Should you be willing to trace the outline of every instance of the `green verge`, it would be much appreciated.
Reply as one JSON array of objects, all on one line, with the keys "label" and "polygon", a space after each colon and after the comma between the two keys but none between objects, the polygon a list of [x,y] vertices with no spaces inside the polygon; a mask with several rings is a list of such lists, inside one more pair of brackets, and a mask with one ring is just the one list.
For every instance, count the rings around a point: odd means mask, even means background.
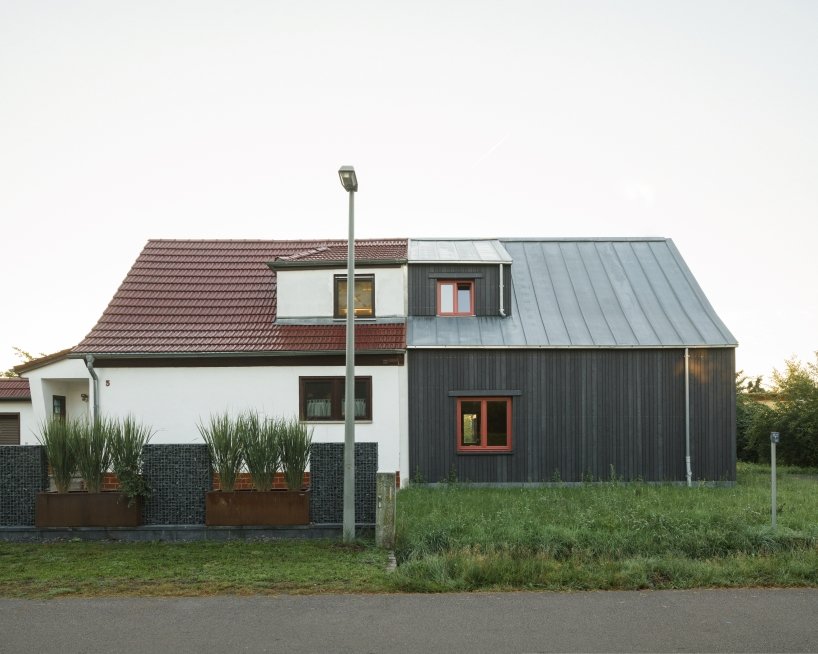
[{"label": "green verge", "polygon": [[0,543],[0,597],[43,598],[65,596],[147,595],[158,596],[190,596],[224,594],[258,594],[335,592],[339,593],[384,591],[390,588],[386,571],[387,553],[363,543],[348,545],[327,541],[243,541],[223,543],[128,543],[71,541],[40,544]]},{"label": "green verge", "polygon": [[758,586],[818,586],[818,478],[801,469],[796,477],[783,470],[778,483],[778,530],[770,527],[769,467],[739,464],[737,485],[730,487],[659,485],[613,481],[572,487],[475,489],[454,482],[441,488],[414,486],[400,492],[396,557],[400,566],[392,582],[401,590],[427,592],[463,590],[535,589],[571,590]]},{"label": "green verge", "polygon": [[778,481],[778,530],[770,529],[769,468],[739,463],[738,482],[734,487],[682,487],[617,482],[534,489],[477,489],[455,483],[434,489],[416,485],[398,492],[397,571],[386,573],[387,553],[364,541],[348,546],[332,541],[241,541],[225,543],[163,543],[61,542],[26,544],[0,543],[0,596],[38,598],[66,596],[264,594],[284,593],[415,592],[540,589],[572,590],[766,586],[818,586],[818,470],[782,470]]}]

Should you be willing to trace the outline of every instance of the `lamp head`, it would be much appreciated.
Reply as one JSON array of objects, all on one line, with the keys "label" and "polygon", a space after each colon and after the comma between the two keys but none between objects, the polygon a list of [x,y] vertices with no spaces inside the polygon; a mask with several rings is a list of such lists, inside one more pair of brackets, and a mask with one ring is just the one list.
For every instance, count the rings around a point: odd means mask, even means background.
[{"label": "lamp head", "polygon": [[342,184],[345,190],[349,192],[357,192],[358,186],[357,177],[353,166],[341,166],[338,172]]}]

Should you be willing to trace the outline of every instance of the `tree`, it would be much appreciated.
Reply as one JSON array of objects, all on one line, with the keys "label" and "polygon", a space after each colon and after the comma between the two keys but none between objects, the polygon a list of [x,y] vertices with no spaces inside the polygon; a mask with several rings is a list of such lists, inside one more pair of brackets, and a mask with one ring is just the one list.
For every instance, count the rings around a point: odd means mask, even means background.
[{"label": "tree", "polygon": [[755,462],[759,461],[758,453],[755,448],[750,442],[750,433],[753,426],[770,409],[752,398],[751,393],[762,392],[760,376],[753,380],[748,380],[742,369],[735,374],[736,396],[736,441],[737,459],[746,461]]},{"label": "tree", "polygon": [[[774,408],[758,411],[751,416],[746,431],[746,449],[762,461],[769,461],[769,436],[771,431],[779,431],[781,438],[777,450],[777,456],[784,465],[818,467],[818,352],[816,352],[816,362],[803,364],[796,359],[786,360],[784,370],[773,372],[774,387],[779,397]],[[740,427],[737,421],[737,434]],[[737,395],[737,410],[739,402]]]},{"label": "tree", "polygon": [[[12,348],[16,357],[20,359],[20,363],[26,363],[35,359],[36,357],[28,352],[18,347],[12,347]],[[12,367],[0,373],[0,377],[17,377],[17,374]],[[39,356],[46,356],[42,352]]]}]

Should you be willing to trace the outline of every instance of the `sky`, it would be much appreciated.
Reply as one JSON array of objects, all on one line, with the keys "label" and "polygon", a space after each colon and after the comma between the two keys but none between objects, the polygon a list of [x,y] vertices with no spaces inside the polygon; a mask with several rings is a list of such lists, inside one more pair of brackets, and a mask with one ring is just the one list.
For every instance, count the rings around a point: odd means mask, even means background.
[{"label": "sky", "polygon": [[75,345],[93,327],[148,238],[346,238],[348,201],[336,173],[341,164],[355,165],[358,179],[356,237],[549,237],[660,236],[672,238],[717,312],[738,340],[737,367],[754,376],[767,375],[791,356],[813,361],[818,339],[818,2],[785,0],[539,1],[285,2],[273,0],[97,1],[0,0],[0,370],[19,363],[12,347],[45,354]]}]

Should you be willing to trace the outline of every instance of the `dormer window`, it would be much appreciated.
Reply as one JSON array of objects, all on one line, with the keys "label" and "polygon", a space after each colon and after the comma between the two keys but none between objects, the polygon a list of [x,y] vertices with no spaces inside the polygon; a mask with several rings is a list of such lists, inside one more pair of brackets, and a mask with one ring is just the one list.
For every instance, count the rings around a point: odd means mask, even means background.
[{"label": "dormer window", "polygon": [[[354,295],[355,301],[354,314],[356,318],[375,318],[375,308],[374,275],[356,275],[354,282]],[[335,275],[334,280],[334,318],[347,318],[347,275]]]},{"label": "dormer window", "polygon": [[437,315],[442,316],[471,316],[475,315],[474,304],[474,281],[460,281],[440,280],[437,284]]}]

